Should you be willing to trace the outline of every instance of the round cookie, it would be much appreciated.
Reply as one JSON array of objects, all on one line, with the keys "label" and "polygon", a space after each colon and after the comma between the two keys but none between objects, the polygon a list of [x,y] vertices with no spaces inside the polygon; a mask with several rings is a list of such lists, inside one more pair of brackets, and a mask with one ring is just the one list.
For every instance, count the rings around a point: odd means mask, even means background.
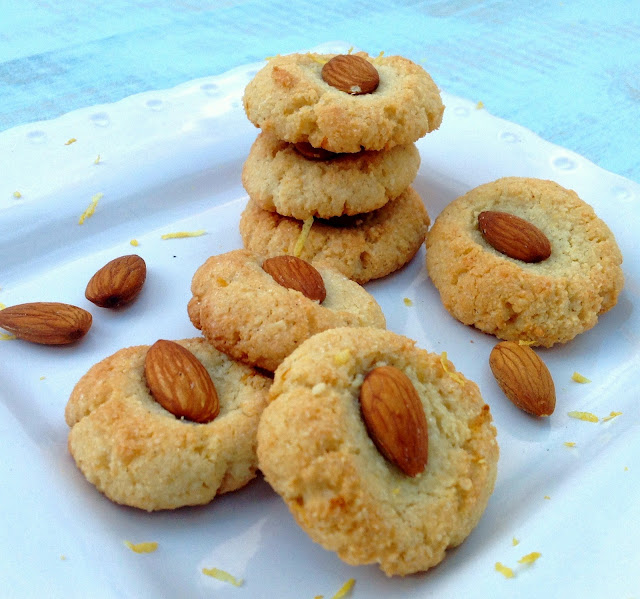
[{"label": "round cookie", "polygon": [[[270,402],[262,416],[258,431],[258,461],[267,481],[284,500],[298,523],[313,539],[327,549],[337,552],[340,558],[352,565],[375,563],[388,575],[405,575],[428,569],[443,560],[447,549],[459,545],[475,527],[485,509],[495,483],[499,450],[489,408],[484,402],[476,384],[462,377],[448,361],[445,369],[440,356],[418,349],[411,340],[386,330],[344,328],[327,331],[307,340],[278,367],[270,393]],[[428,426],[428,461],[424,471],[412,478],[382,456],[369,436],[361,415],[359,396],[363,379],[373,368],[385,365],[397,367],[411,380],[422,402]]]},{"label": "round cookie", "polygon": [[[597,217],[593,209],[572,192],[551,181],[527,178],[509,177],[479,186],[449,204],[437,218],[427,238],[427,269],[446,309],[458,320],[499,338],[549,347],[556,343],[564,343],[596,325],[599,316],[613,307],[623,286],[622,257],[613,235],[605,223]],[[549,259],[536,263],[528,263],[503,255],[486,242],[478,227],[478,213],[489,210],[507,212],[529,221],[543,232],[550,241],[552,250]]]},{"label": "round cookie", "polygon": [[150,511],[209,503],[216,495],[239,489],[256,476],[256,433],[259,418],[266,404],[271,379],[246,365],[235,363],[200,337],[176,342],[190,350],[203,364],[213,380],[219,398],[220,412],[212,422],[200,424],[177,418],[154,400],[147,386],[144,373],[144,364],[148,346],[139,346],[122,349],[93,366],[78,382],[72,392],[65,411],[66,422],[71,428],[68,439],[69,450],[85,477],[112,501]]},{"label": "round cookie", "polygon": [[254,143],[242,170],[242,182],[248,194],[261,208],[301,220],[311,217],[327,218],[369,212],[381,207],[390,200],[400,195],[415,179],[420,163],[420,156],[415,144],[398,145],[386,151],[365,151],[352,154],[333,154],[328,160],[316,160],[307,158],[297,150],[295,145],[279,140],[273,135],[261,133]]},{"label": "round cookie", "polygon": [[245,111],[250,121],[266,132],[272,133],[279,139],[294,143],[307,142],[313,146],[335,152],[358,152],[362,149],[373,150],[387,149],[395,145],[412,143],[440,126],[444,109],[438,89],[428,73],[420,66],[401,56],[380,56],[372,59],[365,52],[356,53],[373,64],[379,75],[379,85],[373,93],[353,95],[333,87],[324,81],[321,74],[323,67],[336,54],[294,54],[272,57],[246,87],[243,99]]},{"label": "round cookie", "polygon": [[[421,198],[413,188],[409,187],[398,197],[377,210],[365,214],[314,221],[299,256],[310,262],[337,270],[349,278],[361,284],[373,279],[381,278],[400,268],[412,259],[424,241],[430,220]],[[266,256],[272,256],[285,253],[293,254],[304,224],[300,221],[261,209],[250,199],[240,218],[240,231],[245,247]]]},{"label": "round cookie", "polygon": [[308,298],[299,291],[282,286],[262,268],[263,257],[246,250],[237,250],[211,257],[195,272],[191,287],[193,296],[188,305],[188,313],[192,322],[215,347],[238,360],[273,372],[282,360],[307,338],[326,329],[344,326],[369,326],[385,328],[386,322],[381,309],[373,297],[359,285],[332,269],[318,267],[326,289],[326,297],[321,303]]}]

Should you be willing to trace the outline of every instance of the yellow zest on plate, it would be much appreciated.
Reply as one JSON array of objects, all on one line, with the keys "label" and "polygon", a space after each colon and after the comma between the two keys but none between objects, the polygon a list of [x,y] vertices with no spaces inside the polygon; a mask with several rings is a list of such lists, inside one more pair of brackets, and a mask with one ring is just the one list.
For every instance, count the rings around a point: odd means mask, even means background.
[{"label": "yellow zest on plate", "polygon": [[484,108],[484,105],[482,101],[478,101],[475,108],[479,110]]},{"label": "yellow zest on plate", "polygon": [[202,573],[208,576],[224,582],[230,583],[234,586],[239,587],[244,583],[243,579],[239,579],[235,577],[229,573],[223,570],[216,568],[203,568]]},{"label": "yellow zest on plate", "polygon": [[190,232],[186,231],[182,231],[171,233],[164,234],[160,237],[164,240],[182,238],[194,237],[198,237],[207,233],[204,229],[194,231]]},{"label": "yellow zest on plate", "polygon": [[104,194],[102,193],[98,193],[93,196],[89,205],[85,211],[82,214],[79,219],[78,224],[80,225],[84,224],[85,220],[93,216],[95,212],[98,203],[102,198]]},{"label": "yellow zest on plate", "polygon": [[512,546],[516,546],[521,542],[515,537],[513,537],[512,540]]},{"label": "yellow zest on plate", "polygon": [[332,598],[333,599],[341,599],[347,596],[351,591],[355,584],[355,579],[351,578],[345,582]]},{"label": "yellow zest on plate", "polygon": [[588,412],[580,411],[571,411],[567,414],[572,418],[578,419],[584,421],[597,423],[599,420],[597,416],[592,413]]},{"label": "yellow zest on plate", "polygon": [[550,496],[546,495],[544,497],[545,500],[550,500]]},{"label": "yellow zest on plate", "polygon": [[14,340],[18,338],[16,336],[12,334],[0,333],[0,341],[5,341]]},{"label": "yellow zest on plate", "polygon": [[495,565],[495,570],[501,574],[506,578],[512,578],[514,577],[514,573],[512,569],[504,565],[500,562],[496,562]]},{"label": "yellow zest on plate", "polygon": [[523,564],[531,564],[538,560],[541,556],[541,553],[537,552],[532,552],[524,556],[519,560],[518,559],[518,563]]},{"label": "yellow zest on plate", "polygon": [[78,140],[75,138],[71,138],[63,145],[70,145],[76,142]]},{"label": "yellow zest on plate", "polygon": [[295,257],[299,257],[302,252],[314,220],[313,216],[303,221],[303,226],[298,238],[294,247],[293,254]]},{"label": "yellow zest on plate", "polygon": [[464,385],[465,382],[463,377],[458,373],[449,369],[447,356],[447,352],[443,351],[440,356],[440,361],[442,366],[444,370],[448,375],[450,377],[461,385]]},{"label": "yellow zest on plate", "polygon": [[158,542],[143,542],[134,544],[129,541],[125,540],[124,544],[135,553],[143,554],[144,553],[151,553],[156,551],[158,547]]},{"label": "yellow zest on plate", "polygon": [[405,297],[403,300],[404,304],[409,307],[413,305],[413,303],[411,299]]},{"label": "yellow zest on plate", "polygon": [[5,309],[6,307],[6,305],[1,302],[0,303],[0,310]]},{"label": "yellow zest on plate", "polygon": [[21,192],[16,190],[16,191],[13,192],[13,197],[17,199],[20,199],[22,196]]},{"label": "yellow zest on plate", "polygon": [[573,381],[584,384],[589,383],[592,381],[579,373],[578,372],[574,372],[571,377]]},{"label": "yellow zest on plate", "polygon": [[99,163],[101,159],[101,157],[99,153],[94,161],[94,164],[99,164]]},{"label": "yellow zest on plate", "polygon": [[565,441],[564,444],[564,446],[571,448],[576,446],[576,444],[575,442],[571,442]]},{"label": "yellow zest on plate", "polygon": [[622,415],[622,412],[620,412],[612,411],[608,416],[602,417],[601,421],[604,422],[605,422],[609,421],[618,416]]},{"label": "yellow zest on plate", "polygon": [[139,243],[137,239],[133,239],[130,241],[130,245],[135,247],[139,246]]}]

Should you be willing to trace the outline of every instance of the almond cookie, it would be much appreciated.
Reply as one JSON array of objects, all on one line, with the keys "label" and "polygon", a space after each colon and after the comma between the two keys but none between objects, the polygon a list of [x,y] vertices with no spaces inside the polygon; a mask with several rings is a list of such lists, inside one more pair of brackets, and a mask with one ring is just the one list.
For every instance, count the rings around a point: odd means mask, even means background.
[{"label": "almond cookie", "polygon": [[[564,343],[594,326],[600,315],[613,307],[623,286],[622,257],[614,236],[605,223],[597,217],[593,209],[573,192],[551,181],[527,178],[509,177],[479,186],[449,204],[437,218],[427,238],[427,269],[446,309],[457,319],[502,339],[549,347],[556,343]],[[514,228],[503,217],[495,217],[495,211],[524,219]],[[537,238],[526,240],[521,237],[531,232],[532,224],[547,240]],[[543,246],[548,250],[536,257],[530,252]]]},{"label": "almond cookie", "polygon": [[[412,259],[424,241],[430,220],[421,198],[413,188],[409,187],[397,198],[386,203],[383,207],[369,213],[323,220],[314,220],[298,256],[305,260],[337,270],[349,278],[361,284],[373,279],[381,278],[400,268]],[[240,230],[245,247],[266,256],[295,253],[303,228],[304,222],[261,209],[251,199],[241,216]]]},{"label": "almond cookie", "polygon": [[[258,464],[268,483],[283,498],[299,525],[316,541],[351,565],[376,563],[388,575],[406,575],[433,567],[445,557],[446,549],[460,545],[480,520],[495,485],[499,452],[489,407],[484,402],[476,384],[457,373],[450,362],[416,347],[411,340],[386,330],[341,328],[320,333],[304,343],[277,368],[267,405],[258,428]],[[410,475],[383,456],[365,423],[361,406],[362,382],[373,370],[382,367],[394,367],[406,376],[418,395],[417,409],[423,409],[428,433],[428,457],[422,472]],[[386,412],[385,427],[394,429],[395,411]],[[396,443],[402,443],[403,427]]]},{"label": "almond cookie", "polygon": [[[387,149],[395,145],[412,143],[440,126],[444,109],[438,89],[428,73],[420,66],[401,56],[380,56],[375,59],[360,51],[355,55],[339,55],[344,63],[333,69],[326,66],[336,54],[294,54],[272,57],[246,87],[243,100],[246,114],[252,123],[266,132],[272,133],[279,139],[294,143],[307,142],[313,146],[335,152],[358,152],[362,149],[371,150]],[[363,68],[376,72],[379,83],[368,93],[363,93],[362,82],[357,72]],[[338,87],[340,80],[345,81],[345,76],[354,83],[344,91]]]},{"label": "almond cookie", "polygon": [[381,207],[390,200],[400,195],[415,179],[420,163],[420,156],[415,144],[398,145],[387,151],[365,151],[352,154],[337,154],[324,151],[317,152],[310,145],[306,148],[301,144],[290,144],[263,132],[255,141],[242,171],[242,182],[248,194],[261,208],[301,220],[311,217],[327,218],[369,212]]},{"label": "almond cookie", "polygon": [[258,420],[266,404],[271,379],[248,366],[234,362],[200,337],[175,342],[192,352],[209,373],[217,392],[220,411],[212,421],[201,424],[178,418],[161,406],[150,393],[145,376],[145,359],[149,346],[139,346],[122,349],[93,366],[78,382],[72,392],[65,411],[66,422],[71,428],[68,440],[69,450],[85,477],[112,501],[149,511],[209,503],[216,495],[239,489],[256,476],[256,435]]},{"label": "almond cookie", "polygon": [[188,305],[188,313],[192,322],[216,348],[243,362],[273,371],[288,354],[307,338],[326,329],[344,326],[371,326],[385,328],[386,322],[381,309],[373,297],[360,286],[332,269],[320,267],[316,272],[321,278],[319,284],[324,286],[326,295],[322,301],[312,299],[297,289],[285,287],[262,267],[267,264],[262,257],[247,250],[237,250],[211,257],[195,272],[191,287],[193,296]]}]

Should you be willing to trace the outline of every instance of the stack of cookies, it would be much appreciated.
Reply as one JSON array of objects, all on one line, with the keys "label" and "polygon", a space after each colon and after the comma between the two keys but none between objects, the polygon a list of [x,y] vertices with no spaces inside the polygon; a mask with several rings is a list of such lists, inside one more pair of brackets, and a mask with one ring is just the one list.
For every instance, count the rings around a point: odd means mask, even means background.
[{"label": "stack of cookies", "polygon": [[289,254],[332,268],[361,284],[391,273],[410,261],[424,241],[430,220],[421,198],[411,186],[419,168],[420,157],[414,142],[440,125],[444,108],[437,86],[423,68],[407,59],[397,56],[371,58],[366,53],[329,55],[307,53],[273,57],[245,89],[244,107],[249,120],[262,130],[252,147],[243,169],[242,180],[250,199],[241,219],[240,230],[245,248],[267,257]]}]

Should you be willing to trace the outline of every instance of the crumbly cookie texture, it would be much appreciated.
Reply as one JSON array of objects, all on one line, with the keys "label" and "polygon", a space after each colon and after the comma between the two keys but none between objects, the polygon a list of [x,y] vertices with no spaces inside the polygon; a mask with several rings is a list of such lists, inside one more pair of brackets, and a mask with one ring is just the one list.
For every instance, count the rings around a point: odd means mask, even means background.
[{"label": "crumbly cookie texture", "polygon": [[[415,347],[415,342],[387,330],[342,328],[317,334],[303,344],[277,368],[268,404],[258,429],[258,456],[260,468],[269,484],[282,496],[296,520],[312,539],[353,565],[377,563],[387,575],[405,575],[429,569],[443,559],[447,549],[459,545],[475,527],[485,509],[495,483],[499,450],[489,408],[484,402],[476,385],[459,374],[449,362],[446,371],[439,356]],[[425,471],[411,478],[381,456],[367,432],[359,406],[359,393],[364,378],[375,366],[392,365],[406,374],[419,394],[428,424],[428,461]]]},{"label": "crumbly cookie texture", "polygon": [[328,160],[314,160],[306,158],[295,149],[295,145],[279,140],[271,134],[261,133],[254,143],[242,170],[242,182],[248,194],[261,208],[301,220],[311,217],[327,218],[369,212],[381,207],[390,200],[400,195],[415,179],[420,163],[420,156],[415,144],[397,145],[387,151],[367,151],[351,154],[338,154]]},{"label": "crumbly cookie texture", "polygon": [[273,372],[283,359],[307,338],[326,329],[344,326],[371,326],[385,328],[386,322],[381,309],[373,297],[363,288],[336,271],[326,268],[318,268],[326,289],[326,297],[322,303],[308,298],[298,291],[281,286],[262,267],[263,257],[246,250],[236,250],[228,253],[210,257],[196,272],[192,281],[193,296],[188,305],[188,312],[192,322],[214,346],[238,360],[269,370]]},{"label": "crumbly cookie texture", "polygon": [[[381,278],[400,268],[412,259],[424,241],[430,220],[420,195],[410,186],[397,198],[386,203],[383,207],[369,213],[323,220],[314,220],[299,257],[318,265],[336,269],[349,278],[361,284],[373,279]],[[240,219],[240,230],[245,247],[268,257],[285,253],[293,254],[303,226],[301,221],[261,209],[250,199]]]},{"label": "crumbly cookie texture", "polygon": [[[546,347],[566,342],[595,325],[600,315],[613,307],[623,286],[622,256],[612,233],[591,207],[579,198],[576,193],[551,181],[527,178],[509,177],[479,186],[449,204],[437,218],[427,238],[427,269],[446,309],[457,319],[502,339],[525,342]],[[488,210],[508,212],[525,219],[540,229],[550,241],[552,250],[549,258],[539,263],[526,263],[501,254],[485,241],[478,227],[478,213]]]},{"label": "crumbly cookie texture", "polygon": [[198,424],[177,418],[154,400],[147,386],[144,374],[144,361],[149,346],[138,346],[122,349],[93,366],[78,382],[72,392],[65,411],[66,422],[71,428],[68,439],[69,450],[85,477],[112,501],[149,511],[209,503],[216,495],[239,489],[254,478],[257,466],[256,449],[256,433],[259,418],[266,404],[270,378],[245,365],[236,363],[201,338],[176,341],[192,352],[208,370],[216,388],[220,404],[220,412],[214,420],[205,424]]},{"label": "crumbly cookie texture", "polygon": [[354,95],[336,89],[323,80],[321,75],[322,67],[336,54],[294,54],[272,57],[246,87],[243,100],[246,114],[253,124],[287,142],[306,142],[333,152],[358,152],[362,149],[373,150],[387,149],[395,145],[412,143],[440,126],[444,109],[438,89],[430,76],[422,67],[403,57],[393,56],[370,57],[365,52],[357,53],[373,64],[378,72],[381,81],[374,93]]}]

